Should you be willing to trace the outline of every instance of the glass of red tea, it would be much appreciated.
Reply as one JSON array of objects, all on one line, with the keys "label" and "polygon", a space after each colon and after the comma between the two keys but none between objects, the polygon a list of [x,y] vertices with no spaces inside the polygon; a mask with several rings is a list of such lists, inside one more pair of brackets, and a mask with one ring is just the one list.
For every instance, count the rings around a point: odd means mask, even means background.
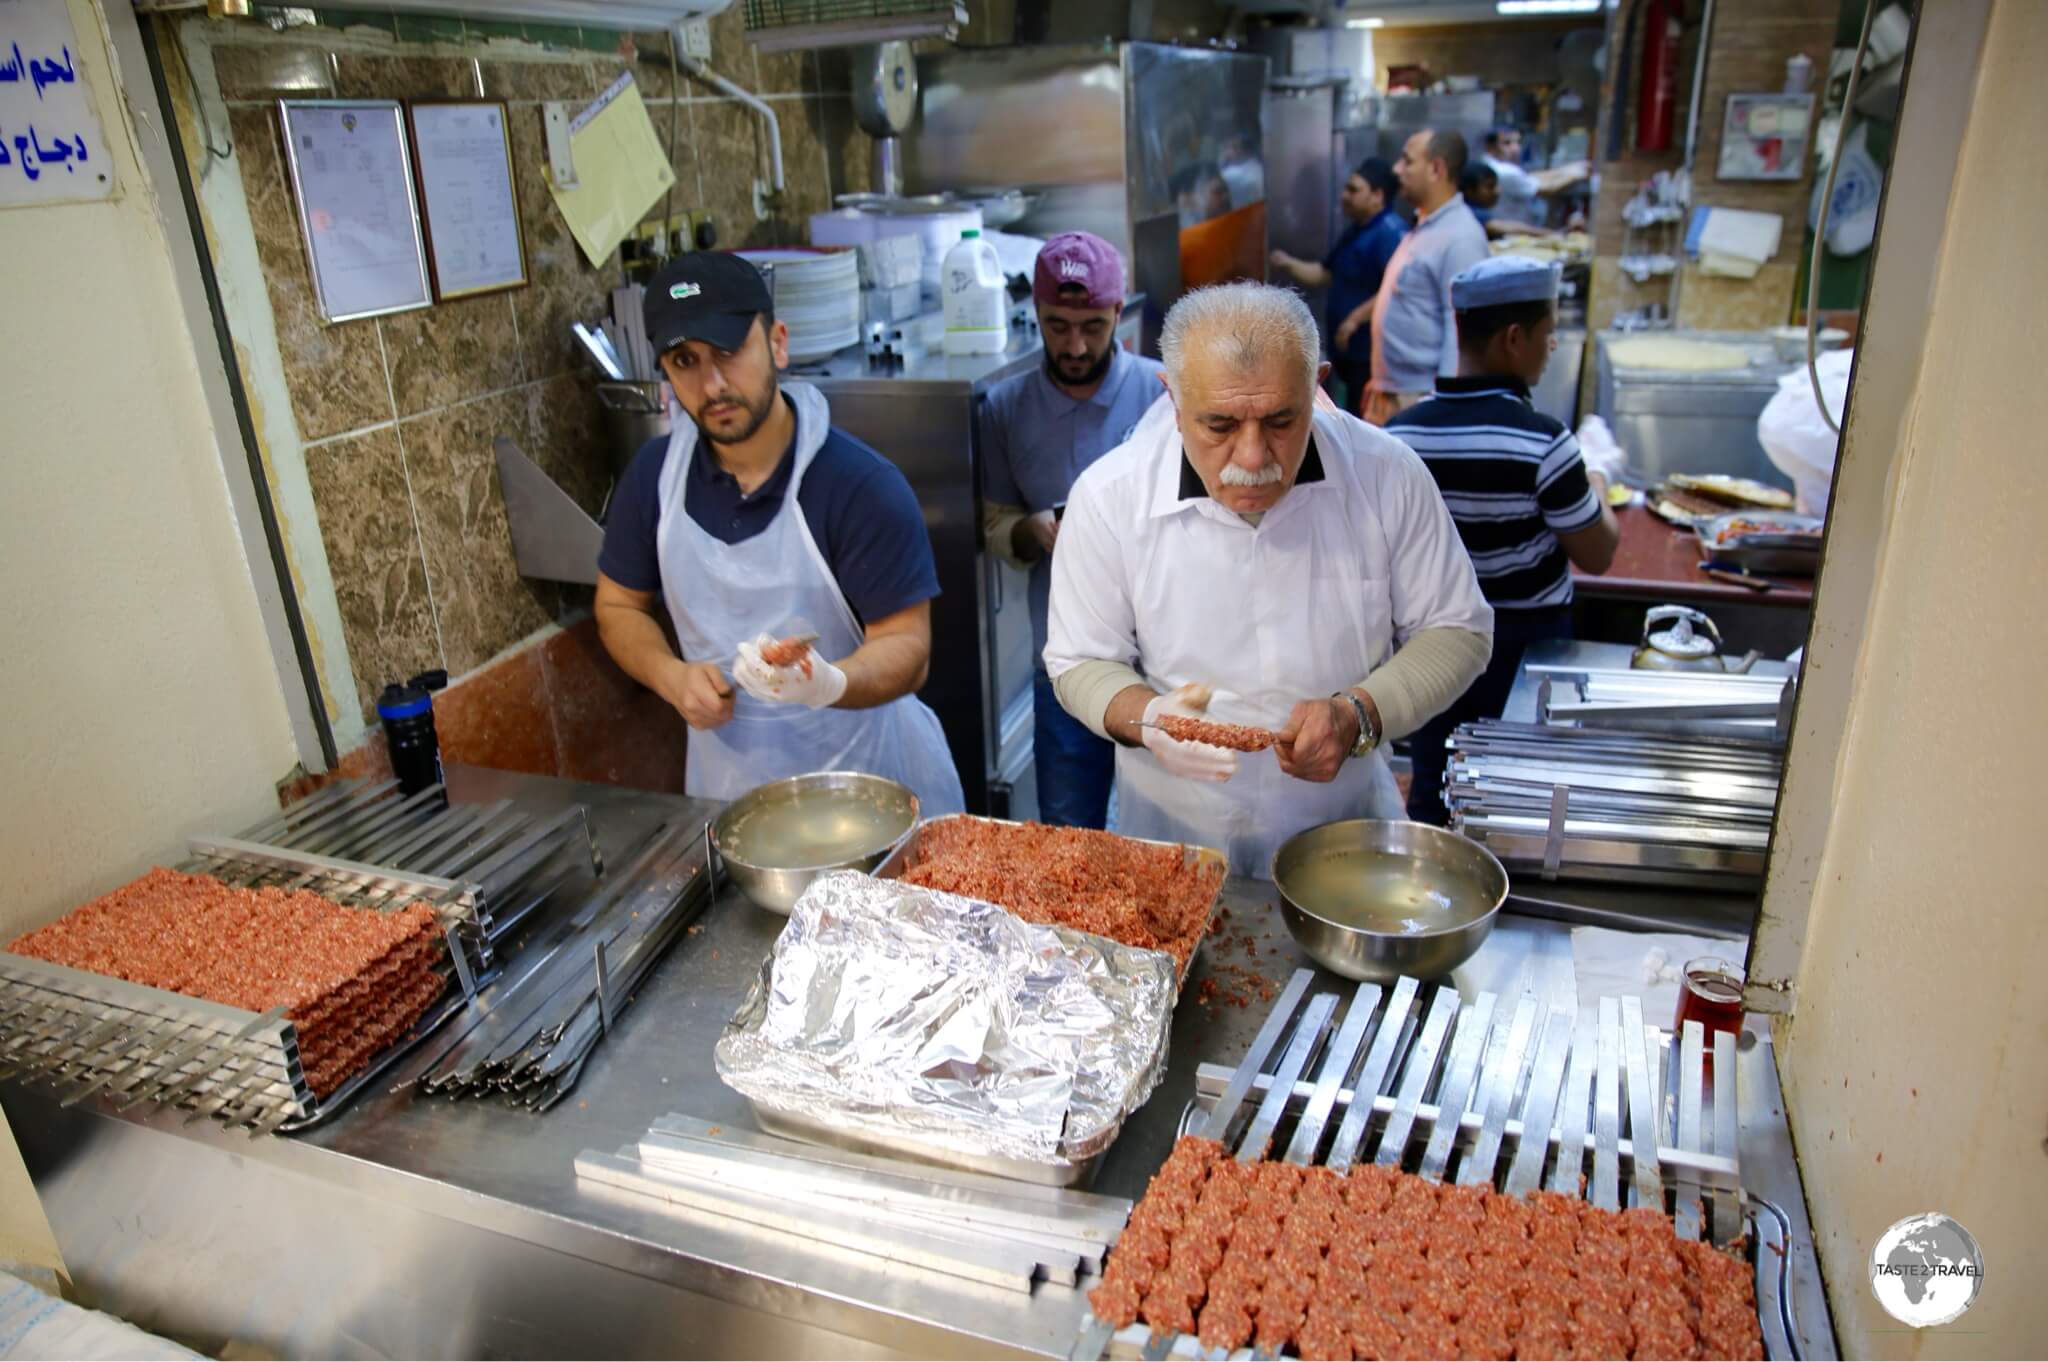
[{"label": "glass of red tea", "polygon": [[1683,969],[1676,1017],[1673,1030],[1674,1041],[1682,1037],[1684,1024],[1688,1021],[1700,1021],[1704,1032],[1706,1053],[1711,1056],[1713,1033],[1722,1030],[1739,1037],[1742,1023],[1744,975],[1741,965],[1723,958],[1701,957],[1687,962]]}]

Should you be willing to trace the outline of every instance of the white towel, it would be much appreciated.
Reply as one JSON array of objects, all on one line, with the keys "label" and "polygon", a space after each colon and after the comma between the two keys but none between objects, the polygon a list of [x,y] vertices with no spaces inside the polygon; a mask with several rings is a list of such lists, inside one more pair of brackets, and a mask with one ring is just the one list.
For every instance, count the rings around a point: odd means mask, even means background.
[{"label": "white towel", "polygon": [[1778,251],[1783,227],[1783,217],[1779,214],[1711,207],[1701,233],[1698,246],[1703,268],[1712,274],[1717,264],[1744,277],[1754,276],[1754,267],[1742,274],[1745,261],[1758,266],[1771,259]]}]

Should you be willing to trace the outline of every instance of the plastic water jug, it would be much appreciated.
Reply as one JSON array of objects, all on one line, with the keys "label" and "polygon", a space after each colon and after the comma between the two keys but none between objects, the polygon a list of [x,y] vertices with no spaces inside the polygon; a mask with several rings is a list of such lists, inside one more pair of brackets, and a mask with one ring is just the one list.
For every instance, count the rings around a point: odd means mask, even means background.
[{"label": "plastic water jug", "polygon": [[1008,346],[1008,301],[1003,273],[994,248],[974,229],[963,230],[961,240],[947,252],[942,269],[943,308],[945,325],[945,349],[948,354],[1000,354]]}]

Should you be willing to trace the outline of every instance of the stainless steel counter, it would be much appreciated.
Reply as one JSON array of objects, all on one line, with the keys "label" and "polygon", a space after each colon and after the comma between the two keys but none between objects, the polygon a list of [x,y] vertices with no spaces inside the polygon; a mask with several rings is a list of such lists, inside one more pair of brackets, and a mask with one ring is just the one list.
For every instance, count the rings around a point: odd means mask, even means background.
[{"label": "stainless steel counter", "polygon": [[[214,1352],[236,1339],[285,1356],[832,1356],[1066,1354],[1086,1305],[1080,1290],[1042,1285],[1027,1297],[873,1262],[575,1181],[571,1163],[582,1149],[616,1150],[668,1111],[751,1127],[745,1103],[715,1078],[711,1047],[783,923],[727,890],[648,980],[567,1101],[544,1116],[389,1091],[422,1062],[417,1054],[330,1124],[297,1138],[249,1139],[171,1114],[59,1106],[44,1092],[6,1084],[0,1095],[70,1269],[87,1302]],[[1234,1063],[1249,1043],[1265,1008],[1199,1004],[1200,982],[1218,965],[1250,966],[1279,984],[1306,962],[1280,924],[1268,885],[1232,878],[1224,889],[1229,918],[1194,967],[1174,1025],[1169,1076],[1107,1156],[1096,1189],[1134,1197],[1168,1151],[1200,1061]],[[1743,1051],[1745,1181],[1793,1215],[1803,1320],[1820,1355],[1832,1348],[1767,1039]],[[510,797],[534,809],[584,801],[608,856],[617,857],[669,811],[701,801],[455,766],[450,788],[461,802]],[[1507,915],[1479,954],[1454,976],[1461,992],[1530,990],[1569,1006],[1577,997],[1568,928]]]}]

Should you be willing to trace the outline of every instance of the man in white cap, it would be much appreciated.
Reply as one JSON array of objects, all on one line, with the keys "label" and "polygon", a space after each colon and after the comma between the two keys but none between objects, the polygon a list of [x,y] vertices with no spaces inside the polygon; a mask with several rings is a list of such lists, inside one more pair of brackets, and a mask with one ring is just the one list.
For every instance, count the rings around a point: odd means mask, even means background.
[{"label": "man in white cap", "polygon": [[[1326,371],[1314,316],[1295,291],[1243,282],[1185,293],[1166,316],[1161,343],[1169,402],[1152,407],[1128,441],[1089,468],[1074,484],[1054,557],[1046,665],[1061,704],[1091,729],[1118,744],[1116,829],[1130,835],[1222,847],[1236,872],[1267,877],[1275,849],[1291,835],[1335,818],[1401,818],[1403,804],[1379,749],[1451,702],[1486,665],[1493,617],[1427,469],[1398,440],[1314,399]],[[1203,717],[1274,730],[1274,750],[1245,753],[1168,735],[1163,717]]]},{"label": "man in white cap", "polygon": [[1494,650],[1489,666],[1458,701],[1417,729],[1412,741],[1413,777],[1406,808],[1411,819],[1440,825],[1446,821],[1443,790],[1447,738],[1457,725],[1500,715],[1529,641],[1570,637],[1571,565],[1599,574],[1611,564],[1619,528],[1606,499],[1606,478],[1588,470],[1575,437],[1558,420],[1534,410],[1530,395],[1552,351],[1560,265],[1501,255],[1459,272],[1450,284],[1460,354],[1458,376],[1437,379],[1435,395],[1390,419],[1386,431],[1417,451],[1438,485],[1494,613]]}]

